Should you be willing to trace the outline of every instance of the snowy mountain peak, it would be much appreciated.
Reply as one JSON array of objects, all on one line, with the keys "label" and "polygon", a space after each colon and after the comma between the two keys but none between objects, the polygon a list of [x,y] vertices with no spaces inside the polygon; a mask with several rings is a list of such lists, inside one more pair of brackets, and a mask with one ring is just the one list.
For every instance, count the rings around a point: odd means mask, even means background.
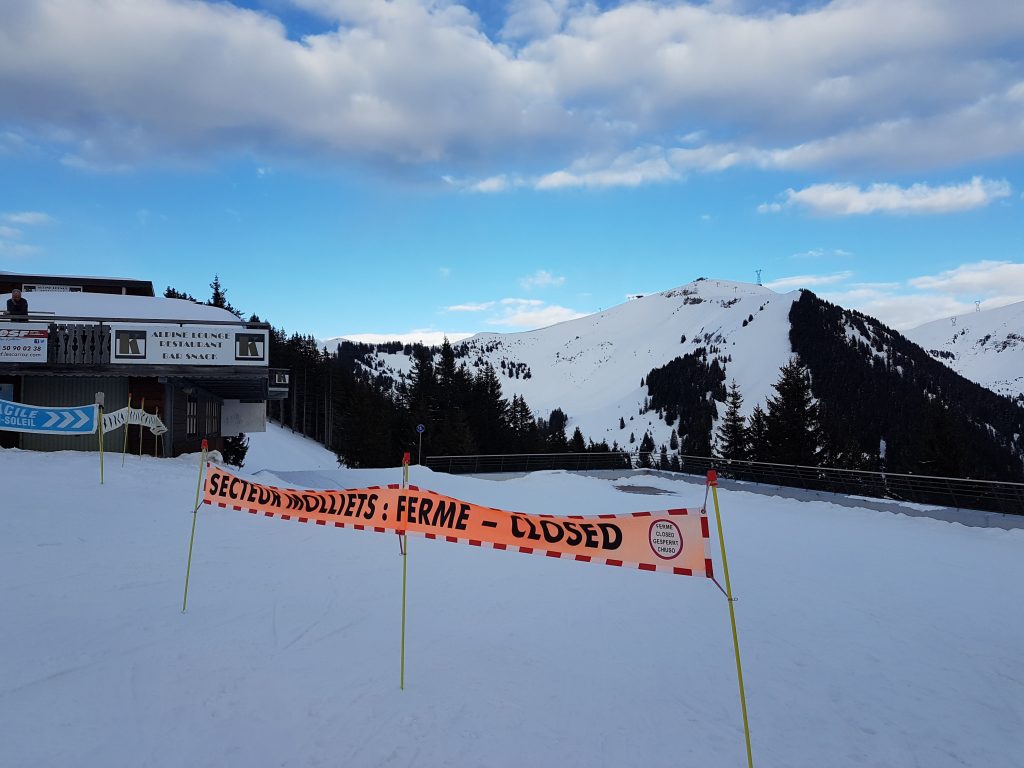
[{"label": "snowy mountain peak", "polygon": [[[598,313],[532,331],[516,333],[481,333],[454,345],[461,362],[477,371],[488,363],[498,372],[505,396],[522,395],[538,415],[546,416],[556,407],[569,414],[569,432],[578,426],[586,437],[626,447],[649,431],[656,444],[668,443],[672,428],[653,412],[641,413],[649,392],[640,382],[648,372],[682,356],[702,349],[721,362],[729,379],[735,379],[746,398],[743,410],[746,415],[770,393],[781,366],[790,359],[789,311],[799,292],[780,294],[762,286],[725,280],[701,279],[672,289],[636,298]],[[411,371],[412,359],[401,351],[393,354],[378,352],[374,368],[400,376]]]},{"label": "snowy mountain peak", "polygon": [[932,356],[965,377],[1001,394],[1016,397],[1024,394],[1024,301],[1000,307],[964,314],[930,322],[905,332],[906,336],[923,348]]}]

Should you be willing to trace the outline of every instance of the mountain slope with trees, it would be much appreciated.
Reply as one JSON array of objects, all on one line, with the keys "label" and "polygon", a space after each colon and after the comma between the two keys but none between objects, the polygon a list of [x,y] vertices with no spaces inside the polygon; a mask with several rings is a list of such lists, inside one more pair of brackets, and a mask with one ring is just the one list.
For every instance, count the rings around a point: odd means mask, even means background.
[{"label": "mountain slope with trees", "polygon": [[[343,341],[328,350],[312,337],[272,330],[270,364],[292,370],[289,400],[270,404],[271,416],[330,447],[349,466],[395,465],[404,451],[419,451],[418,424],[424,424],[424,455],[627,450],[643,454],[643,463],[671,468],[679,465],[681,456],[714,454],[760,461],[1007,480],[1024,480],[1024,408],[958,375],[904,337],[875,320],[824,301],[806,290],[779,295],[763,287],[700,279],[686,286],[635,300],[595,315],[524,334],[482,334],[461,342],[433,347],[398,343],[372,345]],[[226,293],[216,280],[215,292],[226,305]]]}]

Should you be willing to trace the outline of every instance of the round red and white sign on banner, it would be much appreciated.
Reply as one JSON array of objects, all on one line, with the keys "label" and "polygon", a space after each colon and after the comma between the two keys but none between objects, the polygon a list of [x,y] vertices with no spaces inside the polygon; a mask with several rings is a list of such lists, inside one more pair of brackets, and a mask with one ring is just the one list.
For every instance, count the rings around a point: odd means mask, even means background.
[{"label": "round red and white sign on banner", "polygon": [[674,521],[664,519],[659,519],[652,522],[649,532],[649,539],[652,550],[659,558],[667,560],[677,557],[682,552],[683,542],[681,531]]}]

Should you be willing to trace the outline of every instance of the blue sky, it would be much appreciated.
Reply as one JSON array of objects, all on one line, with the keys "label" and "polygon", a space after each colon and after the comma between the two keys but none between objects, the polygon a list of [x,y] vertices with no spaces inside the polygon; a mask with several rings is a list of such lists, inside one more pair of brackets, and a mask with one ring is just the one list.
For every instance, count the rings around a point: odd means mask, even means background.
[{"label": "blue sky", "polygon": [[252,0],[246,3],[145,0],[129,3],[41,0],[0,9],[0,270],[140,277],[202,296],[218,272],[232,302],[281,326],[319,336],[371,334],[421,336],[529,329],[620,303],[629,294],[664,290],[703,276],[765,283],[782,290],[801,286],[902,328],[975,308],[1024,301],[1024,4],[999,0],[847,0],[836,2],[585,3],[567,0],[460,3],[413,0]]}]

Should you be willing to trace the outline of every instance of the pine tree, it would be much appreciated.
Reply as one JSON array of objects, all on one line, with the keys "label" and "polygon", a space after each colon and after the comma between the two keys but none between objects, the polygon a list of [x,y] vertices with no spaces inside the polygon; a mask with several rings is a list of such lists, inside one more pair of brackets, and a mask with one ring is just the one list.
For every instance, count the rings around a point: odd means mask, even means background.
[{"label": "pine tree", "polygon": [[215,274],[214,280],[209,284],[212,292],[210,300],[206,301],[207,305],[225,309],[240,318],[242,313],[230,304],[227,298],[225,289],[223,289],[219,279],[219,275]]},{"label": "pine tree", "polygon": [[426,423],[432,420],[432,414],[436,405],[436,391],[437,387],[433,362],[433,356],[429,348],[418,344],[414,346],[412,367],[406,387],[405,398],[405,404],[412,417],[419,423]]},{"label": "pine tree", "polygon": [[511,433],[511,451],[515,453],[526,453],[541,450],[538,425],[524,398],[519,395],[514,395],[510,409],[509,422]]},{"label": "pine tree", "polygon": [[768,399],[767,426],[768,443],[771,453],[771,461],[779,463],[816,466],[820,456],[821,432],[817,405],[813,399],[809,372],[797,356],[781,368],[779,379],[774,386],[777,395]]},{"label": "pine tree", "polygon": [[733,378],[726,399],[726,412],[717,433],[717,437],[719,444],[719,455],[723,458],[733,460],[744,460],[748,458],[749,452],[747,429],[744,417],[740,413],[743,399],[735,380]]},{"label": "pine tree", "polygon": [[501,384],[493,367],[488,362],[473,380],[471,403],[468,411],[473,432],[480,450],[484,453],[500,453],[506,450],[510,437],[509,415],[510,411],[509,403],[502,397]]},{"label": "pine tree", "polygon": [[655,444],[650,434],[645,432],[639,446],[639,462],[641,467],[652,467],[652,454],[655,449]]},{"label": "pine tree", "polygon": [[194,297],[187,293],[179,291],[168,285],[163,294],[165,298],[181,299],[191,301],[195,303],[200,303]]},{"label": "pine tree", "polygon": [[770,452],[768,441],[768,431],[766,415],[760,404],[754,406],[747,429],[748,443],[748,459],[755,461],[768,461]]},{"label": "pine tree", "polygon": [[547,436],[548,449],[553,452],[566,452],[568,449],[568,442],[565,432],[567,421],[567,415],[559,408],[555,408],[551,413],[547,423]]},{"label": "pine tree", "polygon": [[579,427],[577,425],[568,446],[570,452],[579,453],[585,452],[587,448],[585,440]]}]

